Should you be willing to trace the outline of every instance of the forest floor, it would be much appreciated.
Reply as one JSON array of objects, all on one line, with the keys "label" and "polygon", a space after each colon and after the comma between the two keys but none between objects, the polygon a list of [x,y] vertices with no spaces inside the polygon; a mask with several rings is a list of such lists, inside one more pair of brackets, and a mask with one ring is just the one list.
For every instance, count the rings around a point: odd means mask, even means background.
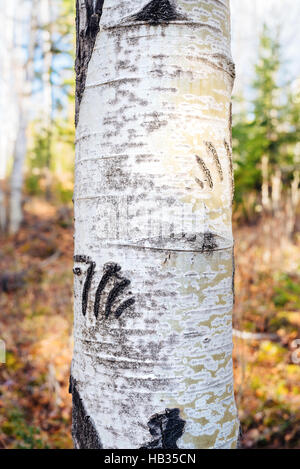
[{"label": "forest floor", "polygon": [[[68,392],[68,385],[72,347],[72,286],[73,226],[71,209],[63,208],[58,209],[42,200],[32,199],[26,206],[25,223],[17,236],[0,239],[0,338],[6,342],[6,364],[0,364],[0,448],[71,448],[71,398]],[[270,217],[262,219],[252,226],[246,225],[235,228],[236,252],[236,300],[234,316],[235,339],[234,360],[236,395],[243,431],[242,448],[300,448],[300,361],[297,356],[295,340],[300,338],[300,238],[289,241],[281,232],[278,221]]]}]

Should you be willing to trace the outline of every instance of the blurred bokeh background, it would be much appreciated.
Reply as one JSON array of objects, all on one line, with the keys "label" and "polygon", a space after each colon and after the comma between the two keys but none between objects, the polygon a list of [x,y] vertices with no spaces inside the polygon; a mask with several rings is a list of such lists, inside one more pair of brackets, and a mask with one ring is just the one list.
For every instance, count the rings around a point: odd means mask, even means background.
[{"label": "blurred bokeh background", "polygon": [[[74,101],[75,11],[74,0],[0,0],[0,328],[0,338],[6,342],[6,364],[0,364],[0,448],[71,448],[70,423],[71,400],[67,390],[72,347],[72,263],[73,221],[72,206],[74,151]],[[237,401],[243,431],[242,444],[244,448],[300,448],[300,337],[300,80],[300,3],[292,0],[232,0],[233,54],[237,69],[233,100],[233,140],[235,179],[234,226],[236,245],[236,300],[233,320],[234,330],[234,362]]]}]

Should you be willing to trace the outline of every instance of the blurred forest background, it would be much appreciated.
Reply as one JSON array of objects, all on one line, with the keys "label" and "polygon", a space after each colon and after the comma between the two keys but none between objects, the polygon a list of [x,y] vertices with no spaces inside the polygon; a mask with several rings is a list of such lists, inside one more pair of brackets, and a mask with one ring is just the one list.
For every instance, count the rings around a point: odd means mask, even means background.
[{"label": "blurred forest background", "polygon": [[[74,107],[75,5],[73,0],[0,0],[0,120],[0,338],[6,342],[6,364],[0,364],[0,448],[71,448],[70,423],[71,398],[68,393],[68,382],[72,345],[72,289],[73,221],[72,206],[74,151]],[[233,142],[236,189],[234,207],[234,226],[236,245],[236,301],[234,315],[234,361],[237,400],[243,432],[242,443],[243,448],[300,448],[300,359],[299,354],[300,320],[300,65],[298,48],[300,43],[300,5],[293,1],[267,0],[232,0],[233,55],[238,69],[233,102]]]}]

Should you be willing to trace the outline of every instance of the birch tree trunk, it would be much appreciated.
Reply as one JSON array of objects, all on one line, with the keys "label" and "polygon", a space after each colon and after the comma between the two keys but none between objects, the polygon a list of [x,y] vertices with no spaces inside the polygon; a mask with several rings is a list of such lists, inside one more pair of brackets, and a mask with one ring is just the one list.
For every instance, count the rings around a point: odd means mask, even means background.
[{"label": "birch tree trunk", "polygon": [[25,66],[20,62],[16,71],[21,77],[24,72],[23,77],[19,79],[18,88],[18,96],[19,118],[18,128],[15,145],[14,154],[13,165],[10,182],[10,195],[9,218],[9,230],[10,234],[14,234],[19,230],[23,217],[22,198],[22,194],[24,175],[24,170],[27,148],[27,128],[29,120],[30,110],[29,104],[31,96],[34,77],[34,55],[36,42],[37,22],[37,10],[38,0],[32,0],[31,14],[30,18],[27,61]]},{"label": "birch tree trunk", "polygon": [[75,293],[74,346],[70,385],[73,396],[73,437],[75,448],[236,448],[239,426],[234,398],[232,363],[233,245],[231,220],[233,183],[231,145],[231,95],[235,71],[230,50],[230,23],[229,0],[106,0],[97,2],[77,0],[77,112],[75,190],[74,194],[75,226],[74,289]]},{"label": "birch tree trunk", "polygon": [[9,2],[1,2],[0,7],[0,20],[1,24],[0,39],[2,46],[0,52],[0,118],[1,122],[0,143],[0,231],[5,231],[7,222],[6,205],[6,198],[4,188],[4,183],[6,179],[8,162],[12,154],[13,146],[16,130],[16,111],[14,85],[13,60],[14,17],[15,13],[15,2],[12,0]]},{"label": "birch tree trunk", "polygon": [[52,111],[53,105],[52,92],[51,73],[53,57],[52,46],[52,28],[53,18],[52,9],[51,5],[50,0],[43,0],[40,4],[40,15],[42,27],[42,43],[43,65],[42,77],[43,93],[43,102],[44,106],[43,111],[43,119],[46,127],[50,127],[52,120]]},{"label": "birch tree trunk", "polygon": [[14,234],[18,231],[23,218],[22,197],[23,179],[23,175],[26,153],[27,144],[26,141],[27,119],[22,108],[20,112],[18,131],[15,145],[13,165],[10,182],[10,192],[9,215],[9,233]]},{"label": "birch tree trunk", "polygon": [[52,134],[51,130],[53,121],[53,103],[52,76],[53,54],[52,49],[53,35],[52,31],[53,25],[53,9],[50,0],[43,0],[40,4],[41,11],[42,31],[42,42],[43,64],[42,82],[43,84],[43,99],[44,103],[43,112],[43,123],[47,136],[47,145],[46,149],[47,153],[45,170],[46,186],[46,198],[49,200],[51,196],[51,148]]}]

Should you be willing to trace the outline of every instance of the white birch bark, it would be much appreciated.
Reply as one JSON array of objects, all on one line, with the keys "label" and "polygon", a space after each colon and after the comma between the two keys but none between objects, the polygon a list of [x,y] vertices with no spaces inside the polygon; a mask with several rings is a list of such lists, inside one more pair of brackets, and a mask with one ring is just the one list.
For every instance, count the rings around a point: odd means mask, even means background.
[{"label": "white birch bark", "polygon": [[10,195],[9,218],[9,231],[11,235],[18,231],[23,218],[22,198],[22,194],[24,175],[24,169],[27,147],[27,127],[29,122],[30,110],[30,102],[34,77],[34,54],[36,41],[37,19],[37,10],[38,0],[32,0],[30,23],[29,28],[28,53],[25,68],[20,60],[18,73],[22,75],[23,68],[23,77],[19,79],[18,99],[19,115],[18,131],[15,144],[13,165],[10,182]]},{"label": "white birch bark", "polygon": [[52,138],[51,131],[53,116],[53,94],[51,78],[52,74],[52,64],[53,60],[52,45],[53,9],[50,0],[43,0],[40,4],[41,11],[42,35],[43,70],[42,74],[43,94],[43,104],[42,121],[47,134],[47,152],[45,172],[46,184],[46,198],[50,199],[51,177],[50,167],[51,165],[51,140]]},{"label": "white birch bark", "polygon": [[6,211],[5,194],[3,189],[5,180],[7,175],[7,167],[8,161],[12,154],[13,147],[16,131],[16,111],[14,85],[13,62],[13,46],[14,28],[15,2],[13,0],[10,2],[2,2],[0,5],[0,20],[1,24],[0,39],[2,46],[0,50],[0,118],[1,122],[0,143],[0,230],[4,231],[6,227]]},{"label": "white birch bark", "polygon": [[50,126],[52,118],[52,93],[51,72],[53,56],[52,49],[52,9],[51,5],[50,0],[42,0],[40,3],[40,17],[42,29],[42,43],[43,65],[42,77],[43,91],[43,116],[45,124],[48,128]]},{"label": "white birch bark", "polygon": [[15,2],[13,0],[10,2],[2,2],[0,5],[0,15],[1,25],[0,38],[2,46],[0,50],[0,116],[1,120],[0,147],[1,158],[0,159],[0,179],[4,179],[6,175],[7,165],[7,161],[12,151],[12,142],[15,136],[16,120],[15,113],[16,115],[13,66],[13,46],[14,28]]},{"label": "white birch bark", "polygon": [[27,128],[27,115],[25,118],[25,114],[22,104],[20,110],[18,131],[15,146],[13,164],[10,182],[9,220],[9,233],[14,234],[19,230],[23,217],[22,197],[23,197],[22,191],[24,175],[23,174],[26,155],[27,143],[27,138],[26,134]]},{"label": "white birch bark", "polygon": [[[230,23],[229,0],[179,0],[175,1],[105,0],[98,33],[89,65],[77,120],[74,206],[75,210],[75,247],[74,284],[75,296],[74,349],[70,387],[73,392],[73,435],[75,447],[134,448],[236,448],[239,427],[233,391],[232,355],[233,261],[233,241],[231,221],[232,198],[231,121],[231,96],[234,72],[230,49]],[[79,30],[87,31],[86,2],[78,1]]]}]

